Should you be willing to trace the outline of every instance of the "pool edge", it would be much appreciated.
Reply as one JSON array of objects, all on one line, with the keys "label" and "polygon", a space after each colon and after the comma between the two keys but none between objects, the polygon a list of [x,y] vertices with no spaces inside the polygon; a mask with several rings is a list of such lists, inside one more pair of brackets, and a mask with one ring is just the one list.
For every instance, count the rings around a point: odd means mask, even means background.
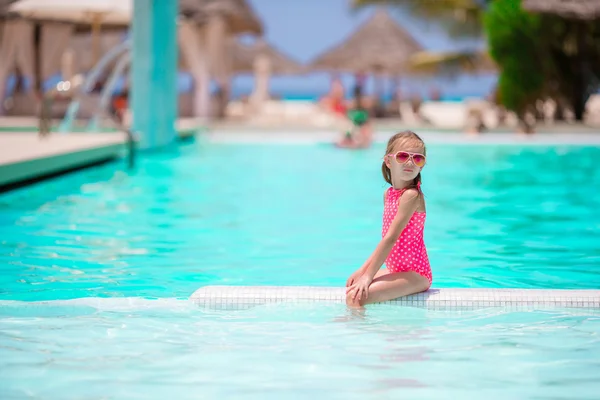
[{"label": "pool edge", "polygon": [[[453,289],[433,288],[425,292],[403,297],[386,302],[393,305],[432,308],[477,308],[494,307],[517,308],[567,308],[600,309],[600,290],[535,289]],[[318,302],[345,303],[345,288],[341,287],[279,286],[206,286],[198,289],[189,297],[196,305],[221,308],[236,308],[243,306],[283,302]]]}]

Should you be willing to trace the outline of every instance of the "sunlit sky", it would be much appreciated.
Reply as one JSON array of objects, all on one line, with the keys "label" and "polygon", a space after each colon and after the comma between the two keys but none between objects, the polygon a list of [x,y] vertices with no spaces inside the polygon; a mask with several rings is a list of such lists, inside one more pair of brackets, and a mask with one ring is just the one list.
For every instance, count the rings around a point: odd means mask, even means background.
[{"label": "sunlit sky", "polygon": [[[265,34],[267,41],[300,62],[307,63],[323,52],[342,41],[360,25],[367,20],[374,10],[373,8],[357,11],[350,8],[350,0],[250,0],[250,3],[265,25]],[[482,48],[483,41],[467,40],[459,41],[452,39],[439,27],[432,23],[417,19],[407,13],[395,9],[393,14],[401,25],[413,35],[427,50],[445,50],[467,48]],[[448,96],[464,95],[486,95],[495,83],[496,79],[492,75],[483,77],[462,77],[452,80],[441,80],[431,81],[406,77],[402,79],[402,89],[408,93],[418,92],[427,94],[435,84]],[[322,94],[328,89],[330,74],[319,73],[295,77],[274,77],[271,82],[272,91],[276,93],[293,94]],[[243,75],[235,80],[234,85],[237,92],[249,92],[252,86],[252,77]],[[348,76],[343,79],[348,86],[352,81],[352,77]]]}]

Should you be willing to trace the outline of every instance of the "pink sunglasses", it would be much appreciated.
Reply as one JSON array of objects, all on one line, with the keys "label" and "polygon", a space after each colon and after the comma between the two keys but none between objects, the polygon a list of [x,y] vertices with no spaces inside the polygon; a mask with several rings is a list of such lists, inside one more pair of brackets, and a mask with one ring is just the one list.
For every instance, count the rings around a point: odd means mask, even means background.
[{"label": "pink sunglasses", "polygon": [[399,151],[394,154],[388,154],[387,157],[394,157],[396,161],[400,164],[405,164],[411,159],[415,166],[419,167],[423,167],[425,165],[426,159],[425,155],[418,153],[411,153],[403,151]]}]

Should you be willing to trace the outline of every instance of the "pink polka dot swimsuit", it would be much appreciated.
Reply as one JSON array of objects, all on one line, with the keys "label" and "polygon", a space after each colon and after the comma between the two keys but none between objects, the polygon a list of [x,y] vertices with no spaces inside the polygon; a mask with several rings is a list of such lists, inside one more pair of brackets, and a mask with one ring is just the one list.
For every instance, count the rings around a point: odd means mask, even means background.
[{"label": "pink polka dot swimsuit", "polygon": [[[400,272],[413,271],[428,279],[431,284],[432,280],[432,273],[423,237],[426,212],[415,212],[398,238],[385,262],[387,269],[391,272]],[[406,189],[399,190],[391,187],[386,192],[383,218],[382,237],[386,235],[397,212],[399,199]]]}]

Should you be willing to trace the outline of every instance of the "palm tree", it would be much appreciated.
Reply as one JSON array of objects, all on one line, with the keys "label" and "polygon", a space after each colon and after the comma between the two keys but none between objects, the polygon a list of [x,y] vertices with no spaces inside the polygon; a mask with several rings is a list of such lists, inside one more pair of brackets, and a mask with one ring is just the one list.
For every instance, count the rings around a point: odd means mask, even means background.
[{"label": "palm tree", "polygon": [[498,68],[496,64],[489,54],[486,48],[482,50],[468,51],[424,51],[417,53],[411,57],[409,65],[411,70],[414,74],[433,75],[447,75],[452,76],[457,73],[481,74],[498,73]]},{"label": "palm tree", "polygon": [[[433,21],[443,26],[452,37],[461,38],[479,38],[483,36],[483,23],[486,6],[493,0],[353,0],[353,7],[358,9],[369,6],[388,6],[398,8],[426,21]],[[471,73],[488,72],[496,72],[495,67],[486,50],[474,51],[449,51],[423,52],[412,57],[410,62],[413,72],[425,74],[467,72]]]},{"label": "palm tree", "polygon": [[409,12],[415,16],[427,20],[432,20],[441,24],[448,32],[451,36],[458,37],[481,37],[483,30],[483,14],[487,5],[493,0],[353,0],[352,3],[354,8],[359,8],[376,5],[386,5],[398,8]]}]

